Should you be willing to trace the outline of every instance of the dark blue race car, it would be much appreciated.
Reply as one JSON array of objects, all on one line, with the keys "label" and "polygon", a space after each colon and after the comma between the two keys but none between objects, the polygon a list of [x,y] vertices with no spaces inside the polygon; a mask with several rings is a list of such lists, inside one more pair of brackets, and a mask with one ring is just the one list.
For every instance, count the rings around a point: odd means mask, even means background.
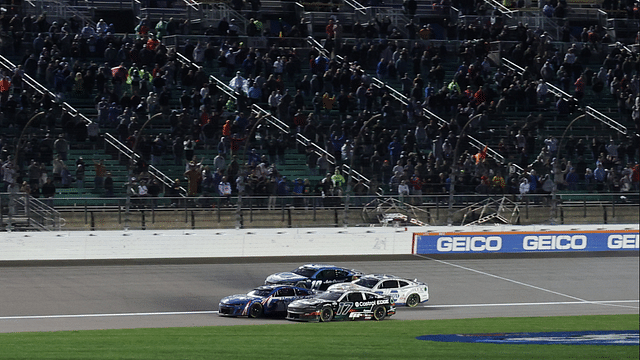
[{"label": "dark blue race car", "polygon": [[319,290],[326,290],[330,285],[338,283],[349,282],[358,278],[364,274],[360,271],[338,267],[333,265],[319,264],[307,264],[299,267],[291,272],[284,272],[273,274],[267,277],[264,283],[268,285],[277,284],[287,284],[310,289]]},{"label": "dark blue race car", "polygon": [[288,304],[296,300],[310,297],[316,293],[312,290],[286,285],[268,285],[259,287],[246,294],[239,294],[226,297],[221,300],[219,304],[219,316],[247,316],[253,318],[259,317],[263,315],[285,316],[287,311]]}]

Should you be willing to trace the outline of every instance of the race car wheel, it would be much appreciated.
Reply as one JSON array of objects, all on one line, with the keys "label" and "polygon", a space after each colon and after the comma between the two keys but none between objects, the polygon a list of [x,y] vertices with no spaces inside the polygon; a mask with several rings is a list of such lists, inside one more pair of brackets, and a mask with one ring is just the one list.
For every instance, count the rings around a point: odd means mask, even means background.
[{"label": "race car wheel", "polygon": [[414,307],[418,305],[420,301],[420,299],[419,295],[414,293],[414,294],[409,295],[408,299],[407,297],[406,305],[409,307]]},{"label": "race car wheel", "polygon": [[385,307],[379,305],[373,309],[373,318],[378,321],[382,320],[385,318],[387,311]]},{"label": "race car wheel", "polygon": [[320,314],[320,321],[323,322],[331,321],[334,315],[333,309],[330,306],[326,306],[322,308]]},{"label": "race car wheel", "polygon": [[261,303],[254,303],[250,306],[249,311],[249,317],[252,318],[257,318],[262,316],[263,314],[263,307]]}]

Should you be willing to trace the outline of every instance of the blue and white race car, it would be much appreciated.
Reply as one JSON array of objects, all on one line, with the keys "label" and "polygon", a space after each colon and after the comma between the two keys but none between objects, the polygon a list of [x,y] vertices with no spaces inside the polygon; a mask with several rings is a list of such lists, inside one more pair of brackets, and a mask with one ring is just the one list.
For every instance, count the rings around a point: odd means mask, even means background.
[{"label": "blue and white race car", "polygon": [[359,278],[363,274],[356,270],[339,267],[333,265],[319,264],[307,264],[299,267],[291,272],[284,272],[273,274],[267,277],[265,281],[266,285],[277,284],[287,284],[310,289],[319,290],[326,290],[331,284],[349,282]]},{"label": "blue and white race car", "polygon": [[429,292],[427,284],[416,280],[409,280],[390,275],[369,274],[349,283],[331,285],[328,289],[329,291],[346,290],[364,290],[371,291],[375,293],[390,296],[395,300],[395,305],[405,305],[409,307],[414,307],[429,300]]},{"label": "blue and white race car", "polygon": [[246,294],[239,294],[226,297],[221,300],[219,304],[219,316],[247,316],[251,318],[256,318],[264,315],[285,316],[287,311],[287,306],[295,300],[308,298],[316,294],[312,290],[286,285],[269,285],[259,287]]}]

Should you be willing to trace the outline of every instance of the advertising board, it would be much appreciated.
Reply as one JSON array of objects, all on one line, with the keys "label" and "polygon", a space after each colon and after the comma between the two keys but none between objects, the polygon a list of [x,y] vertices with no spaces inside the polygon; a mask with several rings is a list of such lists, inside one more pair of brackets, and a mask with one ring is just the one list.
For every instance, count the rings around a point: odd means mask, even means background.
[{"label": "advertising board", "polygon": [[539,252],[572,252],[638,250],[640,244],[638,230],[610,230],[576,231],[563,230],[561,231],[514,232],[447,232],[413,233],[413,254],[420,254],[487,253],[516,253]]}]

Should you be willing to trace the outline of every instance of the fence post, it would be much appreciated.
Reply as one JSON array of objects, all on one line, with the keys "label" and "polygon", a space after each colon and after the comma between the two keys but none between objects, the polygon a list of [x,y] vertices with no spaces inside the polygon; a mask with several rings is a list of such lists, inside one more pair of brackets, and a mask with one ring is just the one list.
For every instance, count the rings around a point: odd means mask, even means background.
[{"label": "fence post", "polygon": [[587,212],[586,199],[583,199],[583,217],[586,218],[587,216]]},{"label": "fence post", "polygon": [[286,226],[290,228],[292,227],[292,223],[291,208],[289,208],[291,207],[287,208],[287,214],[288,222],[288,226]]},{"label": "fence post", "polygon": [[121,224],[122,222],[122,210],[121,205],[119,200],[118,203],[118,224]]},{"label": "fence post", "polygon": [[338,213],[338,209],[336,208],[334,208],[334,223],[337,228],[339,225]]},{"label": "fence post", "polygon": [[612,197],[612,218],[615,219],[616,215],[616,210],[615,201]]},{"label": "fence post", "polygon": [[285,203],[284,199],[281,199],[281,201],[282,207],[281,205],[282,211],[281,210],[282,215],[282,222],[286,221],[285,220]]},{"label": "fence post", "polygon": [[87,219],[88,213],[87,215],[88,209],[88,207],[86,202],[85,200],[84,209],[84,220],[85,226],[88,222],[88,217]]},{"label": "fence post", "polygon": [[193,209],[191,212],[191,228],[194,229],[195,229],[195,217]]},{"label": "fence post", "polygon": [[188,198],[186,199],[184,199],[184,207],[185,219],[185,223],[189,222],[188,221]]},{"label": "fence post", "polygon": [[95,231],[95,222],[94,213],[93,210],[90,214],[91,219],[91,223],[90,227],[91,231]]},{"label": "fence post", "polygon": [[141,228],[142,230],[146,230],[146,226],[145,211],[143,210],[141,210]]},{"label": "fence post", "polygon": [[608,223],[608,219],[606,206],[603,206],[603,223],[606,224]]}]

